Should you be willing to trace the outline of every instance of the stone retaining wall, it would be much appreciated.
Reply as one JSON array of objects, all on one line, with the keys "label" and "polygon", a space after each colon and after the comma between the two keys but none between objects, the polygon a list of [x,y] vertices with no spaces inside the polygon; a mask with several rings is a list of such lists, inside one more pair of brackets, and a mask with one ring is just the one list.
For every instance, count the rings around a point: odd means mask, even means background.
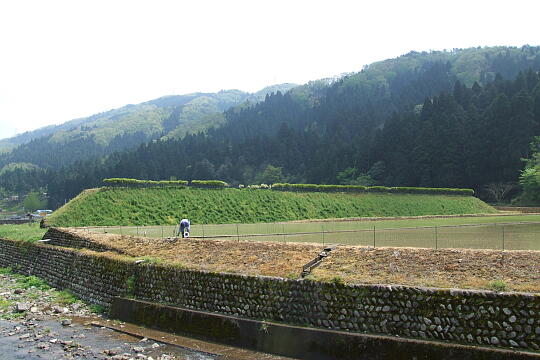
[{"label": "stone retaining wall", "polygon": [[78,236],[72,233],[68,229],[54,228],[49,228],[43,237],[43,239],[50,239],[46,244],[70,248],[81,249],[87,249],[99,252],[110,251],[122,253],[119,249],[102,244],[96,242],[84,237]]},{"label": "stone retaining wall", "polygon": [[138,299],[169,304],[189,309],[206,311],[252,319],[265,320],[344,331],[391,335],[419,339],[448,341],[456,343],[520,348],[530,350],[540,350],[540,296],[535,294],[423,288],[399,286],[353,285],[228,274],[189,270],[172,266],[141,263],[137,264],[131,259],[113,257],[87,251],[72,250],[49,245],[35,245],[0,240],[0,266],[19,266],[18,270],[26,274],[34,274],[44,278],[56,287],[69,289],[83,299],[109,308],[112,297],[128,295]]},{"label": "stone retaining wall", "polygon": [[10,267],[16,272],[28,275],[35,275],[46,280],[49,285],[61,289],[69,289],[78,297],[93,304],[109,308],[113,298],[126,293],[127,285],[127,280],[133,271],[132,262],[101,256],[96,253],[86,253],[49,245],[37,244],[0,239],[0,267]]}]

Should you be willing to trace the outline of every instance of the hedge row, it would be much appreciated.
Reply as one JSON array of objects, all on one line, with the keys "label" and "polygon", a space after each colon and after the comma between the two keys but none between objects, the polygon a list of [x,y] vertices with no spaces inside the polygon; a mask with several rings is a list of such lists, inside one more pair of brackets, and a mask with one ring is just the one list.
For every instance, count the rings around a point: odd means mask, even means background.
[{"label": "hedge row", "polygon": [[[395,187],[373,186],[369,187],[358,185],[327,185],[276,183],[270,186],[263,184],[259,186],[247,186],[251,189],[266,189],[271,188],[272,190],[285,191],[327,192],[361,192],[384,193],[427,194],[450,195],[459,195],[474,196],[474,190],[470,189],[436,188],[406,187]],[[163,186],[187,186],[189,182],[184,180],[166,181],[142,180],[123,178],[110,178],[102,180],[108,185],[113,186],[136,187]],[[192,180],[189,185],[194,187],[215,189],[218,188],[224,188],[229,186],[226,182],[218,180]]]},{"label": "hedge row", "polygon": [[192,180],[190,185],[195,187],[208,188],[224,188],[230,186],[226,182],[218,180]]},{"label": "hedge row", "polygon": [[164,186],[184,186],[188,185],[188,181],[180,180],[165,180],[159,181],[147,180],[143,180],[124,178],[109,178],[107,179],[103,179],[104,183],[110,186],[138,187]]},{"label": "hedge row", "polygon": [[299,184],[277,183],[272,185],[272,190],[285,191],[299,191],[322,192],[372,192],[379,193],[383,192],[392,193],[419,194],[459,195],[463,195],[470,196],[474,195],[474,190],[470,189],[438,188],[405,187],[393,187],[375,186],[369,187],[357,185],[328,185],[306,184]]},{"label": "hedge row", "polygon": [[[164,180],[160,181],[148,180],[143,180],[124,178],[109,178],[107,179],[103,179],[104,183],[110,186],[135,187],[169,186],[181,187],[186,186],[190,183],[184,180]],[[223,188],[229,185],[225,182],[217,180],[192,180],[190,185],[194,187],[209,188]]]}]

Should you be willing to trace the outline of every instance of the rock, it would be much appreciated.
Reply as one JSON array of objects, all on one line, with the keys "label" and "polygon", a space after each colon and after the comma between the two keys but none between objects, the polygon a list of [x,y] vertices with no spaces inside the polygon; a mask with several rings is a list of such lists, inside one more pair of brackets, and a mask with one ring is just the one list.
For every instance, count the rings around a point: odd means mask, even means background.
[{"label": "rock", "polygon": [[54,306],[52,309],[54,313],[60,314],[61,313],[67,313],[69,310],[67,308],[58,306]]},{"label": "rock", "polygon": [[22,335],[18,338],[21,340],[26,339],[30,337],[30,335],[31,334],[27,333]]},{"label": "rock", "polygon": [[19,312],[24,312],[29,310],[30,309],[30,305],[27,303],[17,303],[16,306],[16,311]]},{"label": "rock", "polygon": [[118,354],[119,350],[117,349],[107,349],[103,351],[104,354],[110,356],[114,356]]},{"label": "rock", "polygon": [[511,347],[519,347],[519,345],[513,340],[509,340],[509,343]]},{"label": "rock", "polygon": [[151,345],[151,348],[154,349],[158,348],[161,346],[157,343],[155,343]]},{"label": "rock", "polygon": [[48,350],[50,349],[50,345],[47,343],[43,342],[39,342],[37,345],[38,348],[44,350]]},{"label": "rock", "polygon": [[133,346],[133,351],[137,353],[141,353],[144,352],[144,348],[139,346],[135,346],[134,348]]},{"label": "rock", "polygon": [[49,342],[54,344],[58,342],[58,339],[54,338],[50,340],[49,341]]},{"label": "rock", "polygon": [[498,345],[499,343],[499,339],[496,337],[491,337],[490,342],[493,345]]},{"label": "rock", "polygon": [[30,312],[35,313],[36,313],[40,310],[36,307],[34,306],[30,308]]},{"label": "rock", "polygon": [[511,310],[507,308],[503,308],[503,313],[507,315],[509,315],[513,312]]},{"label": "rock", "polygon": [[23,290],[21,289],[15,289],[14,292],[14,294],[22,294],[23,292]]},{"label": "rock", "polygon": [[517,320],[515,315],[512,315],[508,320],[510,321],[508,322],[515,323],[516,321]]},{"label": "rock", "polygon": [[61,325],[66,326],[68,326],[72,324],[72,320],[70,319],[62,319],[61,321]]}]

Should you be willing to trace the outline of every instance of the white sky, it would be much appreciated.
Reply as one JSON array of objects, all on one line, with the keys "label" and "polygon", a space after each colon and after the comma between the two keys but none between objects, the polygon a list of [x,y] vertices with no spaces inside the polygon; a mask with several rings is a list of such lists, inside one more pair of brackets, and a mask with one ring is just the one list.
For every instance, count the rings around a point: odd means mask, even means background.
[{"label": "white sky", "polygon": [[539,0],[490,1],[476,0],[459,1],[379,0],[350,1],[278,0],[267,1],[205,0],[174,1],[95,0],[0,0],[0,138],[51,124],[59,124],[74,118],[87,116],[131,103],[138,103],[165,95],[202,91],[213,92],[225,89],[256,91],[268,85],[285,82],[304,83],[311,80],[359,70],[363,65],[401,55],[413,50],[437,50],[478,46],[540,44],[538,15],[540,6]]}]

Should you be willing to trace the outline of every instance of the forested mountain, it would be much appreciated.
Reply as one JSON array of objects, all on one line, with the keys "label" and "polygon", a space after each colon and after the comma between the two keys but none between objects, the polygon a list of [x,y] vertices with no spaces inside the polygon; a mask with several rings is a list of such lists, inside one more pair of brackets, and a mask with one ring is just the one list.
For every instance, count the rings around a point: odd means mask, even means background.
[{"label": "forested mountain", "polygon": [[[297,85],[291,84],[279,84],[252,94],[236,90],[228,90],[215,93],[200,93],[172,96],[167,96],[136,105],[129,105],[85,118],[76,119],[57,126],[50,126],[0,141],[0,148],[4,153],[0,155],[0,169],[5,165],[18,162],[32,163],[43,168],[58,168],[79,160],[106,155],[112,152],[131,148],[153,139],[182,137],[187,133],[196,133],[224,122],[223,111],[229,108],[247,102],[256,103],[264,100],[266,93],[277,90],[286,91]],[[54,158],[49,154],[55,154]]]},{"label": "forested mountain", "polygon": [[160,141],[148,142],[134,150],[113,153],[108,156],[78,162],[57,171],[29,170],[24,177],[22,170],[0,175],[1,182],[13,184],[17,191],[38,186],[47,187],[53,205],[77,194],[81,189],[100,185],[103,177],[128,177],[148,179],[220,179],[236,184],[279,181],[321,183],[348,183],[408,186],[469,187],[480,191],[488,183],[517,181],[523,164],[520,159],[529,156],[529,145],[534,135],[539,135],[540,109],[540,47],[527,47],[519,48],[485,48],[426,53],[410,53],[399,58],[372,64],[360,72],[331,80],[313,82],[286,92],[274,92],[259,103],[246,102],[224,111],[222,125],[198,134],[189,134],[182,138],[164,138]]}]

